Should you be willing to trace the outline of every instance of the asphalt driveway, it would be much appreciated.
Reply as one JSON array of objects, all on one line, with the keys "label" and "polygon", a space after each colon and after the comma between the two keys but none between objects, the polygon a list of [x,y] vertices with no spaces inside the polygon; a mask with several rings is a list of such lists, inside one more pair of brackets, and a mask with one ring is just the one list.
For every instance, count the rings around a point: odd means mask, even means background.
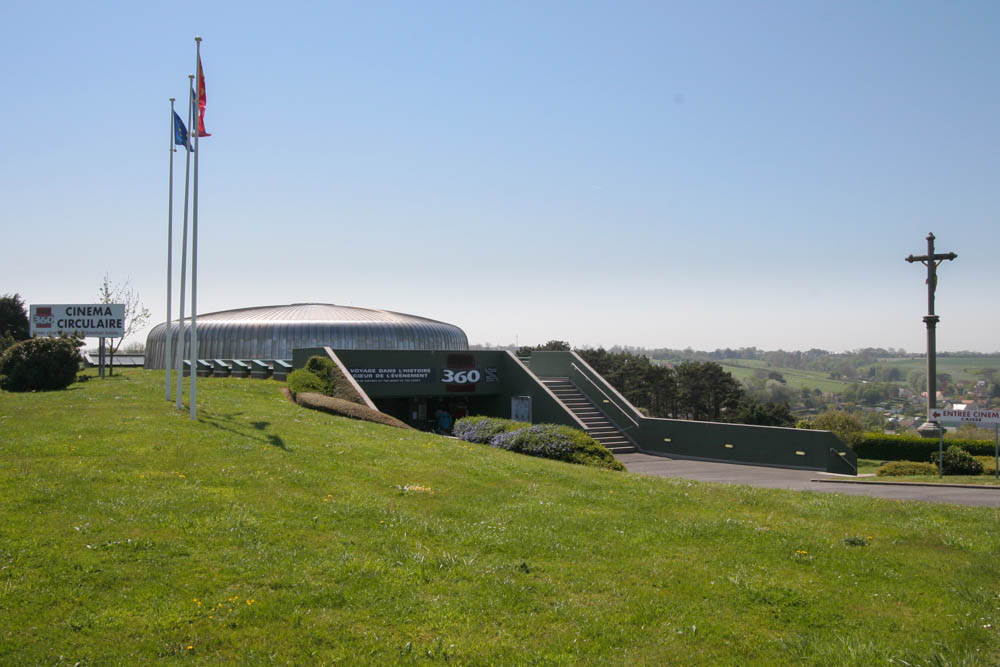
[{"label": "asphalt driveway", "polygon": [[680,478],[702,481],[794,490],[805,490],[908,500],[980,506],[1000,507],[1000,487],[975,488],[947,486],[858,483],[856,478],[812,471],[677,459],[638,453],[616,455],[630,472],[658,476]]}]

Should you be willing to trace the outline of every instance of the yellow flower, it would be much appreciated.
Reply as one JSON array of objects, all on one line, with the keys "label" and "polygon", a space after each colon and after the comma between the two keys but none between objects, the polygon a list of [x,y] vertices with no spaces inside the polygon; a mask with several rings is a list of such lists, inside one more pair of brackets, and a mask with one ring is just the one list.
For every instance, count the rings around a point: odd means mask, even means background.
[{"label": "yellow flower", "polygon": [[188,650],[193,650],[194,646],[192,645],[187,645],[186,648]]}]

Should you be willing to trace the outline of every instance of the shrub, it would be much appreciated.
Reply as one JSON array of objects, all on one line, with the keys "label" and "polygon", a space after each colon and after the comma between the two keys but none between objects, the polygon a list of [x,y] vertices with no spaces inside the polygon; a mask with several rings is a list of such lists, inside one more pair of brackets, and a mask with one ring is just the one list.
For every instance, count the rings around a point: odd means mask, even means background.
[{"label": "shrub", "polygon": [[498,434],[491,439],[489,444],[495,447],[529,455],[558,460],[567,460],[574,449],[569,437],[556,431],[553,425],[544,425],[540,424]]},{"label": "shrub", "polygon": [[505,419],[482,416],[473,416],[459,419],[454,423],[452,434],[460,440],[480,444],[488,444],[493,437],[505,432],[528,427],[531,424]]},{"label": "shrub", "polygon": [[[287,381],[289,390],[296,394],[302,392],[318,393],[332,397],[336,396],[338,384],[336,380],[339,371],[331,358],[317,355],[309,358],[303,368],[292,371],[288,376]],[[350,395],[339,396],[348,400],[353,400]]]},{"label": "shrub", "polygon": [[[965,450],[956,445],[952,445],[941,453],[941,467],[944,474],[951,475],[979,475],[983,473],[983,465]],[[932,457],[932,462],[935,463],[939,460],[936,452]]]},{"label": "shrub", "polygon": [[316,393],[304,392],[294,395],[294,402],[303,407],[339,416],[372,422],[405,429],[413,429],[409,425],[387,414],[350,401],[334,397],[330,397]]},{"label": "shrub", "polygon": [[35,338],[22,341],[7,348],[0,359],[0,388],[11,391],[56,390],[66,388],[75,380],[81,361],[76,340],[69,338]]},{"label": "shrub", "polygon": [[840,440],[853,449],[862,441],[865,429],[860,420],[852,414],[842,411],[828,411],[818,416],[812,420],[810,428],[818,430],[828,430],[834,433]]},{"label": "shrub", "polygon": [[456,420],[452,433],[458,438],[465,441],[489,445],[523,454],[616,470],[625,470],[624,466],[616,460],[610,451],[583,431],[563,425],[545,424],[533,425],[508,419],[474,416]]},{"label": "shrub", "polygon": [[937,466],[930,463],[910,461],[891,461],[878,468],[876,472],[877,476],[917,476],[936,475],[938,471]]},{"label": "shrub", "polygon": [[318,356],[311,356],[307,361],[304,369],[309,371],[319,378],[325,387],[321,392],[328,396],[333,396],[336,391],[336,383],[335,376],[337,370],[333,360],[328,357]]},{"label": "shrub", "polygon": [[996,474],[996,460],[995,456],[975,456],[976,460],[982,464],[984,469],[984,474],[988,474],[992,475]]},{"label": "shrub", "polygon": [[287,382],[289,390],[296,394],[307,392],[325,394],[326,385],[321,378],[312,372],[303,368],[294,370],[287,376]]},{"label": "shrub", "polygon": [[528,455],[621,471],[625,469],[609,450],[584,432],[567,426],[550,424],[540,424],[498,434],[491,439],[489,445]]},{"label": "shrub", "polygon": [[[859,458],[863,458],[888,461],[893,460],[908,460],[912,461],[927,460],[933,453],[936,457],[938,449],[938,440],[906,435],[893,435],[877,433],[865,433],[854,449]],[[945,441],[949,445],[957,445],[974,455],[990,456],[994,453],[994,445],[993,441],[979,440],[949,439]]]}]

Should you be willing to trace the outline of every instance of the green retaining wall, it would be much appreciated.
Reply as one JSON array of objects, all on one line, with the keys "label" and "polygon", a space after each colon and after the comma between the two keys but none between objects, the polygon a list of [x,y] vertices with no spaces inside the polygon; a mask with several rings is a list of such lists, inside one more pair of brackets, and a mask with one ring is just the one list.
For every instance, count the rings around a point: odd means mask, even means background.
[{"label": "green retaining wall", "polygon": [[857,456],[832,433],[826,431],[654,418],[645,417],[574,352],[534,351],[530,362],[531,370],[540,377],[567,377],[646,453],[710,460],[818,470],[846,474],[856,474]]}]

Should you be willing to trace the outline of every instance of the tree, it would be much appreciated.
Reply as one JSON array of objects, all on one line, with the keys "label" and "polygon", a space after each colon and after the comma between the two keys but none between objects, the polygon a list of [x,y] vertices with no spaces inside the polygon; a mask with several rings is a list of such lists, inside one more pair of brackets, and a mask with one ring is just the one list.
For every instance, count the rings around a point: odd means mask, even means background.
[{"label": "tree", "polygon": [[25,309],[25,305],[19,294],[4,294],[0,299],[0,353],[16,342],[28,339],[30,330],[28,315]]},{"label": "tree", "polygon": [[810,422],[810,428],[818,430],[827,430],[831,431],[846,444],[851,447],[861,442],[864,432],[864,426],[858,418],[848,412],[840,411],[828,411],[818,416]]},{"label": "tree", "polygon": [[110,355],[112,362],[109,368],[109,374],[113,373],[113,356],[125,339],[142,329],[149,320],[150,314],[141,301],[138,292],[132,288],[129,278],[123,283],[112,283],[106,273],[98,292],[99,303],[124,304],[124,336],[117,339],[117,343],[111,338]]},{"label": "tree", "polygon": [[791,427],[795,425],[795,419],[791,413],[788,403],[770,403],[761,401],[754,397],[744,396],[733,411],[727,415],[727,420],[733,423],[766,426]]},{"label": "tree", "polygon": [[740,384],[716,362],[704,362],[688,361],[680,364],[676,369],[678,401],[680,413],[689,415],[692,420],[719,420],[724,410],[735,408],[743,394]]},{"label": "tree", "polygon": [[570,351],[571,347],[569,343],[565,341],[553,340],[549,340],[546,344],[537,346],[523,346],[517,349],[516,355],[522,357],[529,356],[534,351]]},{"label": "tree", "polygon": [[627,351],[610,353],[601,348],[598,349],[580,349],[575,352],[630,402],[637,407],[648,410],[653,417],[668,417],[676,412],[676,384],[673,370],[669,366],[655,364],[646,356]]},{"label": "tree", "polygon": [[926,372],[922,370],[912,370],[907,377],[907,382],[911,389],[918,395],[926,390],[927,386],[926,377]]}]

